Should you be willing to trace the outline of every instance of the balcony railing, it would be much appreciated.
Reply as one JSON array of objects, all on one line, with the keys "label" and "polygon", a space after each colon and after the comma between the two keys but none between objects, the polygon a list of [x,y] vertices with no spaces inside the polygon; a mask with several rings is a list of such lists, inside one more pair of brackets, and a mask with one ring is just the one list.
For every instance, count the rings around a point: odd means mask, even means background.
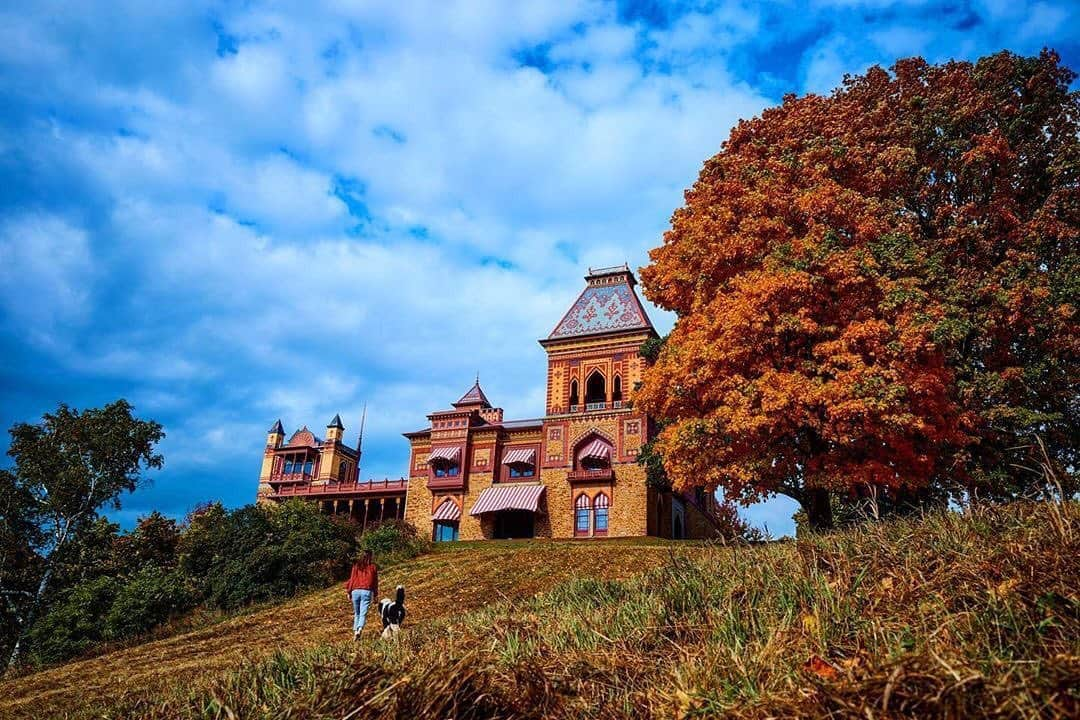
[{"label": "balcony railing", "polygon": [[579,469],[571,471],[567,473],[567,480],[570,482],[595,481],[605,481],[614,480],[614,470],[610,467],[595,469]]},{"label": "balcony railing", "polygon": [[279,472],[271,475],[269,482],[273,484],[283,483],[298,484],[304,484],[312,482],[315,478],[313,474],[301,472],[295,472],[289,473]]},{"label": "balcony railing", "polygon": [[427,482],[428,489],[459,489],[464,487],[464,474],[449,476],[430,476]]},{"label": "balcony railing", "polygon": [[325,485],[319,485],[283,486],[272,493],[271,497],[314,496],[359,495],[374,495],[404,493],[408,486],[408,478],[395,480],[386,479],[361,482],[337,483],[332,482]]},{"label": "balcony railing", "polygon": [[600,401],[602,402],[596,402],[586,403],[585,409],[587,411],[604,410],[607,406],[606,402]]}]

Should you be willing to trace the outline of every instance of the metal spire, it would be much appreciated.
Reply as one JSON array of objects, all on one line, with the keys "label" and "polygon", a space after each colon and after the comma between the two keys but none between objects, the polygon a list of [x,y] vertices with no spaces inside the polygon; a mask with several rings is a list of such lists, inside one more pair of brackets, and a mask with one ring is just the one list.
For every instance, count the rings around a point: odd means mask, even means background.
[{"label": "metal spire", "polygon": [[362,446],[364,426],[366,421],[366,409],[367,403],[365,402],[363,407],[362,416],[358,439],[357,452],[357,482],[359,482],[360,476],[360,465],[362,454]]}]

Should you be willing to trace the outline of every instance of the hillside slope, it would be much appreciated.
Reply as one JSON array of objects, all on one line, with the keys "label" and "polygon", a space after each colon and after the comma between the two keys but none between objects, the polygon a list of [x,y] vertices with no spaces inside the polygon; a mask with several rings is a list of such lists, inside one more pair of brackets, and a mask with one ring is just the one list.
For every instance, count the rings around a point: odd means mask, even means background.
[{"label": "hillside slope", "polygon": [[[145,693],[164,684],[190,681],[284,650],[295,650],[350,638],[352,610],[340,585],[191,632],[162,639],[0,683],[0,716],[42,717],[105,700],[115,701],[130,693]],[[442,548],[437,552],[386,570],[381,579],[381,596],[400,583],[407,586],[410,627],[453,615],[460,615],[494,601],[521,599],[543,591],[570,577],[619,579],[661,564],[670,555],[667,546],[656,541],[634,540],[596,543],[564,542],[463,544]]]},{"label": "hillside slope", "polygon": [[[184,719],[455,718],[483,720],[818,717],[841,718],[1048,718],[1080,716],[1080,505],[1014,504],[904,519],[765,546],[654,545],[633,543],[547,543],[466,547],[420,559],[387,576],[388,583],[404,578],[412,589],[414,623],[394,643],[338,641],[346,617],[332,589],[271,613],[257,613],[188,640],[184,651],[153,642],[118,658],[80,663],[6,686],[22,693],[4,711],[35,717]],[[158,662],[158,676],[146,669]]]}]

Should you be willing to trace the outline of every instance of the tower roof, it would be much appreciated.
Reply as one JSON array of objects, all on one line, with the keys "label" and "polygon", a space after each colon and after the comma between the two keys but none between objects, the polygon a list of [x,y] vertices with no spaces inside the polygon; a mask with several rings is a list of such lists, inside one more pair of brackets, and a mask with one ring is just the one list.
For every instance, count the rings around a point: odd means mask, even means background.
[{"label": "tower roof", "polygon": [[315,447],[321,442],[305,425],[299,430],[295,432],[289,440],[288,446],[302,446]]},{"label": "tower roof", "polygon": [[474,384],[457,402],[453,403],[454,407],[474,405],[481,405],[484,407],[491,407],[490,403],[480,386],[478,379]]},{"label": "tower roof", "polygon": [[626,331],[655,331],[634,289],[636,281],[628,266],[624,265],[597,269],[589,268],[586,287],[549,336],[546,341]]},{"label": "tower roof", "polygon": [[340,418],[340,414],[335,414],[334,418],[330,422],[327,427],[329,429],[334,428],[344,430],[344,426]]},{"label": "tower roof", "polygon": [[284,430],[280,419],[278,419],[274,425],[269,429],[268,434],[275,434],[273,433],[284,435]]}]

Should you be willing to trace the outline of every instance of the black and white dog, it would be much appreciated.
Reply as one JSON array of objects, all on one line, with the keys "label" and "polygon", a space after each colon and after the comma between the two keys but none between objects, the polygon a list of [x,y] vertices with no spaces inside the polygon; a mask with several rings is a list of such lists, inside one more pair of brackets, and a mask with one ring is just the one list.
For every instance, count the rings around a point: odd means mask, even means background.
[{"label": "black and white dog", "polygon": [[379,611],[383,626],[382,638],[389,638],[397,634],[400,630],[406,614],[405,605],[405,588],[398,584],[394,603],[384,597],[380,602]]}]

